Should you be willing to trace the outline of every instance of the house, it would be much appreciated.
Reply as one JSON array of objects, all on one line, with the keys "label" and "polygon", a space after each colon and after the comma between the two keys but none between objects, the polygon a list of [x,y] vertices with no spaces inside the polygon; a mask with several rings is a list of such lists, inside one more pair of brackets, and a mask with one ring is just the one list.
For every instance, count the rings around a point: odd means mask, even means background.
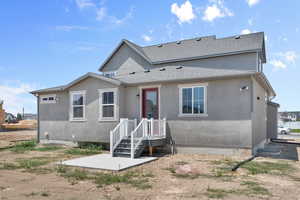
[{"label": "house", "polygon": [[23,120],[37,120],[37,114],[29,113],[24,113],[23,118]]},{"label": "house", "polygon": [[265,42],[263,32],[249,34],[223,38],[212,36],[203,37],[142,47],[128,40],[122,40],[99,68],[100,74],[90,72],[65,85],[35,91],[31,92],[38,97],[38,134],[41,141],[47,139],[55,141],[85,141],[110,143],[111,154],[116,155],[122,154],[133,157],[137,156],[147,144],[152,146],[172,143],[178,152],[196,153],[205,151],[224,152],[239,152],[254,153],[266,143],[270,137],[276,137],[278,104],[270,102],[277,95],[263,72],[263,66],[266,62]]},{"label": "house", "polygon": [[287,122],[293,122],[300,121],[300,112],[298,111],[283,111],[285,112],[281,112],[277,113],[279,114],[279,117],[280,121]]},{"label": "house", "polygon": [[0,99],[0,125],[2,125],[5,121],[5,110],[3,108],[3,102],[4,104],[3,100]]}]

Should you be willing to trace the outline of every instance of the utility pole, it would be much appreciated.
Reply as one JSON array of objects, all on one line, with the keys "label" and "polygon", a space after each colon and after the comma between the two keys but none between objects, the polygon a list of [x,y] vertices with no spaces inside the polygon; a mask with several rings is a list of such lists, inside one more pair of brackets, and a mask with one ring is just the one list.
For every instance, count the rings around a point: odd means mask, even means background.
[{"label": "utility pole", "polygon": [[22,111],[23,115],[22,116],[23,121],[24,119],[24,108],[23,106]]}]

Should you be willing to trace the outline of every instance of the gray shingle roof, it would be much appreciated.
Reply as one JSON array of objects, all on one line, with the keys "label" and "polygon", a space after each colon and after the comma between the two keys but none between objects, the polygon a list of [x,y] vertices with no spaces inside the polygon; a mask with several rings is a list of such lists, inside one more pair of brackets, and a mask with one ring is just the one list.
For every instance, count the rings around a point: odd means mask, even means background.
[{"label": "gray shingle roof", "polygon": [[184,40],[177,44],[177,42],[172,42],[164,44],[160,47],[156,45],[143,47],[144,52],[150,59],[154,64],[156,64],[173,61],[184,60],[193,58],[213,56],[228,54],[243,52],[252,51],[262,51],[263,49],[264,33],[260,32],[245,35],[223,38],[216,39],[215,36],[201,38],[200,40],[194,39]]},{"label": "gray shingle roof", "polygon": [[121,82],[118,80],[105,77],[99,74],[94,73],[90,72],[87,73],[71,82],[66,85],[59,86],[55,87],[48,88],[37,90],[31,92],[29,92],[33,94],[49,92],[61,91],[65,90],[74,85],[82,80],[83,80],[89,77],[93,77],[110,83],[119,86],[117,85],[121,85]]},{"label": "gray shingle roof", "polygon": [[127,40],[122,40],[119,44],[103,63],[99,70],[101,70],[109,60],[113,57],[114,53],[118,51],[122,44],[126,44],[151,64],[158,64],[179,61],[211,57],[219,56],[236,54],[246,52],[260,52],[261,54],[262,60],[265,64],[266,60],[264,38],[264,34],[265,33],[261,32],[254,33],[248,34],[223,38],[216,38],[216,36],[211,36],[196,38],[174,42],[164,43],[165,44],[146,46],[142,47]]}]

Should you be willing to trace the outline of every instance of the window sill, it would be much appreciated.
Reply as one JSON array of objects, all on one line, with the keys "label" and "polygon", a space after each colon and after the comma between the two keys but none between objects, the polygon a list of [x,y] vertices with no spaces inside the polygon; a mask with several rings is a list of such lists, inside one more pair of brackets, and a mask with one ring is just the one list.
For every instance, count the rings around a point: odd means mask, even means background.
[{"label": "window sill", "polygon": [[105,119],[102,118],[97,120],[100,122],[116,122],[119,120],[117,119],[107,119],[103,118]]},{"label": "window sill", "polygon": [[178,117],[196,117],[194,118],[201,117],[208,117],[208,114],[179,114]]},{"label": "window sill", "polygon": [[71,119],[68,121],[73,122],[86,122],[88,120],[84,119]]}]

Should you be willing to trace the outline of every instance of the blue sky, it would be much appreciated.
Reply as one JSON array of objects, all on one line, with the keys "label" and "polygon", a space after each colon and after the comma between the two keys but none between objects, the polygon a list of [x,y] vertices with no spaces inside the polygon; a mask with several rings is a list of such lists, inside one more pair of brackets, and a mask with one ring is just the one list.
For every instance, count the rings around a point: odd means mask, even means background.
[{"label": "blue sky", "polygon": [[89,71],[96,72],[99,66],[115,47],[123,37],[141,45],[147,45],[206,35],[214,35],[221,37],[264,30],[266,36],[267,60],[264,71],[278,95],[275,100],[281,104],[280,110],[300,110],[300,85],[298,81],[300,73],[299,63],[300,45],[300,15],[299,11],[300,1],[296,0],[283,1],[279,0],[168,0],[161,1],[119,0],[29,0],[25,1],[13,0],[1,1],[0,12],[0,98],[5,100],[4,108],[9,112],[18,113],[24,107],[26,112],[36,112],[35,98],[28,91],[41,88],[65,84]]}]

